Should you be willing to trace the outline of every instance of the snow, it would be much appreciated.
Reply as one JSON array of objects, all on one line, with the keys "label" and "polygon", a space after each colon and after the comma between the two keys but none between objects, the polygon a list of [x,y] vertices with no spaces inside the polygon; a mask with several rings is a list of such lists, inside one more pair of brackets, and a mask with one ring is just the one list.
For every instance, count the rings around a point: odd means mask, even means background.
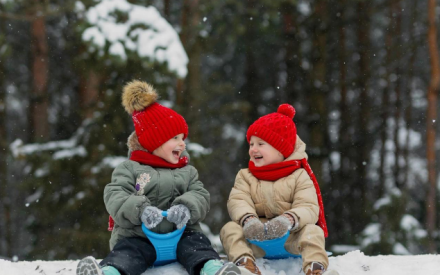
[{"label": "snow", "polygon": [[[42,144],[30,144],[24,145],[22,141],[18,139],[11,143],[10,148],[14,157],[16,158],[20,156],[31,155],[38,152],[45,151],[57,151],[53,153],[53,159],[58,160],[58,159],[71,158],[75,156],[85,157],[87,154],[86,148],[80,145],[78,147],[76,138],[71,138],[73,139],[49,142]],[[37,176],[42,176],[44,173],[44,171],[39,171]]]},{"label": "snow", "polygon": [[372,223],[368,225],[367,226],[363,231],[362,234],[364,237],[364,238],[361,243],[362,247],[366,247],[371,244],[374,243],[376,243],[380,241],[381,225],[382,224],[376,223]]},{"label": "snow", "polygon": [[[329,269],[337,270],[342,275],[382,275],[386,274],[395,275],[413,275],[438,274],[440,267],[440,255],[397,256],[393,255],[367,256],[358,250],[343,255],[329,258],[330,262]],[[35,275],[39,274],[52,275],[74,275],[78,261],[35,261],[29,262],[25,261],[13,262],[5,260],[0,260],[0,270],[2,270],[2,274],[15,275]],[[263,275],[303,275],[301,268],[302,263],[300,259],[293,259],[271,260],[258,259],[257,264],[260,268]],[[178,275],[187,274],[181,265],[175,263],[166,266],[150,269],[143,273],[143,275]]]},{"label": "snow", "polygon": [[409,231],[420,226],[419,222],[412,216],[408,214],[405,214],[402,218],[400,223],[400,227],[406,231]]},{"label": "snow", "polygon": [[311,10],[310,3],[309,3],[306,1],[299,1],[298,5],[297,6],[298,11],[302,14],[302,15],[307,16],[311,13]]},{"label": "snow", "polygon": [[400,227],[406,232],[412,233],[415,237],[419,239],[424,238],[427,236],[427,231],[423,229],[421,225],[417,219],[411,215],[407,214],[404,214],[400,222]]},{"label": "snow", "polygon": [[[53,141],[42,143],[24,144],[21,139],[17,139],[10,144],[9,146],[13,156],[16,158],[41,153],[39,152],[47,151],[52,152],[52,159],[57,160],[67,158],[71,158],[76,156],[83,157],[87,156],[87,151],[85,147],[80,144],[80,139],[85,133],[86,129],[90,124],[90,120],[84,120],[83,124],[80,126],[71,138],[64,140]],[[48,172],[46,166],[41,169],[36,171],[36,176],[39,177],[44,176]]]},{"label": "snow", "polygon": [[201,145],[197,143],[188,143],[187,145],[186,143],[186,148],[189,152],[191,156],[198,157],[202,155],[207,155],[212,153],[212,149],[210,148],[206,148]]},{"label": "snow", "polygon": [[87,155],[87,152],[84,146],[79,146],[78,147],[70,149],[63,150],[57,151],[57,152],[53,154],[53,159],[55,160],[67,158],[71,158],[75,156],[79,156],[84,157]]},{"label": "snow", "polygon": [[76,1],[75,4],[75,9],[74,7],[75,12],[80,13],[84,12],[86,9],[84,4],[80,1]]},{"label": "snow", "polygon": [[12,153],[15,158],[22,155],[30,155],[40,151],[51,151],[59,149],[69,149],[73,148],[76,144],[76,143],[74,139],[65,140],[50,142],[42,144],[32,144],[24,145],[22,141],[19,139],[17,139],[9,145]]},{"label": "snow", "polygon": [[396,243],[393,247],[393,252],[394,254],[403,255],[411,255],[411,253],[400,243]]},{"label": "snow", "polygon": [[246,128],[242,127],[237,127],[231,124],[228,123],[223,126],[222,137],[224,139],[234,139],[238,144],[242,144],[246,139],[246,134],[245,136],[246,130]]},{"label": "snow", "polygon": [[359,246],[355,245],[335,245],[331,246],[331,251],[335,253],[342,254],[357,250],[361,249],[360,248]]},{"label": "snow", "polygon": [[382,198],[376,201],[373,207],[375,211],[379,209],[383,206],[386,206],[390,204],[391,203],[391,199],[388,195],[387,197]]},{"label": "snow", "polygon": [[[109,54],[113,56],[118,56],[121,60],[126,61],[127,57],[126,49],[136,53],[139,57],[148,59],[153,62],[166,63],[170,71],[176,73],[179,77],[184,78],[187,73],[187,65],[189,60],[177,33],[173,28],[160,14],[154,6],[146,7],[129,3],[125,0],[103,0],[98,4],[88,9],[85,16],[88,22],[91,26],[84,31],[82,35],[82,40],[91,43],[89,50],[92,52],[96,51],[103,56],[106,44],[109,43]],[[117,14],[123,14],[126,19],[119,19]]]}]

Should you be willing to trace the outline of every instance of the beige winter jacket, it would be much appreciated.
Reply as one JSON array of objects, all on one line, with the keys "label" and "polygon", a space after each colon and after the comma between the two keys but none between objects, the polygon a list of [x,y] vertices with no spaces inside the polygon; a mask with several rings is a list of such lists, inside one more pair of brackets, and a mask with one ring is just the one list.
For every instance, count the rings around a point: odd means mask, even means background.
[{"label": "beige winter jacket", "polygon": [[[253,215],[262,218],[266,218],[270,219],[285,213],[293,214],[295,218],[296,223],[292,231],[297,231],[303,228],[307,224],[314,224],[318,221],[319,209],[316,191],[312,181],[307,173],[305,169],[300,168],[288,176],[273,182],[269,181],[259,180],[252,175],[248,168],[240,170],[236,178],[234,186],[230,194],[227,205],[229,214],[232,220],[242,225],[243,220],[249,216]],[[299,160],[308,157],[305,151],[306,145],[298,136],[294,152],[284,161],[295,160]]]}]

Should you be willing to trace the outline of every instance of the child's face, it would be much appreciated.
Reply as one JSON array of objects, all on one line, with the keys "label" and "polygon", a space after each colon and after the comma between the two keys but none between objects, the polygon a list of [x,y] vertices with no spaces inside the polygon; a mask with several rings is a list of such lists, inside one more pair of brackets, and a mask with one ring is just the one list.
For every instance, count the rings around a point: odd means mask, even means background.
[{"label": "child's face", "polygon": [[280,162],[284,160],[284,158],[282,154],[268,143],[260,138],[255,136],[251,136],[250,141],[250,146],[249,150],[250,160],[253,161],[256,167],[259,167]]},{"label": "child's face", "polygon": [[183,133],[172,138],[153,151],[153,155],[159,156],[168,162],[173,164],[177,164],[183,151],[185,150],[186,145],[183,139],[184,135]]}]

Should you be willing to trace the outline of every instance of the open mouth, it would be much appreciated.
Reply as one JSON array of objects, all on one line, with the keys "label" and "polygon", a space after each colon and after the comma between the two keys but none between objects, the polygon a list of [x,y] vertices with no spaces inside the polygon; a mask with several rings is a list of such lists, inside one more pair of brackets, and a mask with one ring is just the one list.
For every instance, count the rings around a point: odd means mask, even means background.
[{"label": "open mouth", "polygon": [[180,155],[181,152],[177,150],[173,150],[172,152],[173,156],[177,158],[181,156]]},{"label": "open mouth", "polygon": [[263,158],[262,156],[254,156],[255,161],[256,160],[259,160]]}]

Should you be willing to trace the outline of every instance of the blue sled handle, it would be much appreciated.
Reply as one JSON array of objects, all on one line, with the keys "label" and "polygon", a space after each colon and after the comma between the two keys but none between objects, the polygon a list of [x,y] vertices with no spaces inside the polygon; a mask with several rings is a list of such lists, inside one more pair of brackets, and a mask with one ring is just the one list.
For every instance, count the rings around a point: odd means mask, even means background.
[{"label": "blue sled handle", "polygon": [[[265,251],[265,256],[263,256],[263,258],[270,259],[274,259],[297,258],[301,258],[301,255],[292,254],[287,251],[284,247],[284,245],[286,241],[290,234],[289,230],[284,236],[279,238],[268,240],[261,241],[255,240],[246,240],[250,243],[255,245],[259,247]],[[326,251],[326,252],[328,256],[332,255],[332,252]]]},{"label": "blue sled handle", "polygon": [[261,241],[255,240],[248,240],[248,242],[255,245],[259,247],[265,251],[265,256],[263,256],[263,258],[270,259],[276,259],[295,258],[299,258],[302,256],[293,254],[290,253],[285,250],[284,245],[286,241],[290,234],[289,230],[285,235],[279,238],[268,240]]},{"label": "blue sled handle", "polygon": [[[169,233],[159,234],[161,233],[156,233],[146,228],[145,224],[142,224],[142,229],[144,233],[153,245],[156,251],[156,256],[157,256],[154,266],[159,266],[171,263],[176,261],[176,253],[177,245],[183,233],[186,228],[186,225],[180,229],[178,229]],[[162,211],[162,216],[167,217],[169,212],[166,211]]]}]

